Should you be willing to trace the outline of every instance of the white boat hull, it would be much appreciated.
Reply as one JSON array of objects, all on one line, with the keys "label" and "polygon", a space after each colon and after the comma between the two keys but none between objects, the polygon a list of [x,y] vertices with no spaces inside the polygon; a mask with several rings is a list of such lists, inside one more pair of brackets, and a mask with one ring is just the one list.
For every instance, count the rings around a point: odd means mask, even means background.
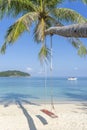
[{"label": "white boat hull", "polygon": [[77,80],[77,78],[73,77],[69,78],[67,79],[69,80]]}]

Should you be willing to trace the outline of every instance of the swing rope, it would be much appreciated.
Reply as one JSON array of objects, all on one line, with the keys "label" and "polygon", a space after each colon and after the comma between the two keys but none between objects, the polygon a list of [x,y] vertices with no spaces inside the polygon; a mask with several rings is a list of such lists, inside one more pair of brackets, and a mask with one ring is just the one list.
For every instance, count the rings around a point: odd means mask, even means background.
[{"label": "swing rope", "polygon": [[[53,56],[52,43],[52,38],[53,34],[49,35],[51,36],[50,47],[50,56],[51,54],[50,63],[50,77],[52,81],[52,76],[53,64]],[[55,109],[53,99],[53,87],[51,83],[51,110],[54,110]]]},{"label": "swing rope", "polygon": [[[52,118],[57,118],[58,116],[53,113],[52,110],[55,110],[54,106],[53,97],[53,88],[52,84],[50,84],[51,86],[51,96],[50,94],[51,98],[51,111],[50,111],[45,108],[46,109],[41,109],[42,112],[46,114]],[[50,52],[51,56],[50,63],[50,77],[52,80],[52,72],[53,68],[52,59],[52,35],[51,33],[51,37],[50,48]],[[45,77],[44,88],[45,86],[45,103],[46,105],[46,100],[47,88],[46,90],[47,82],[47,75],[46,66],[44,62]]]},{"label": "swing rope", "polygon": [[[51,36],[50,45],[50,79],[52,82],[52,78],[53,64],[53,56],[52,43],[52,38],[53,34],[49,35]],[[47,89],[47,75],[46,64],[44,62],[44,68],[45,76],[45,80],[44,84],[45,88],[45,99],[44,100],[46,105],[46,101]],[[50,84],[51,88],[50,92],[51,100],[51,111],[54,110],[55,110],[53,99],[53,87],[52,83]],[[46,38],[45,40],[45,46],[46,44]]]},{"label": "swing rope", "polygon": [[[43,63],[44,71],[44,89],[45,87],[44,92],[44,96],[45,94],[44,100],[45,108],[46,106],[46,102],[47,90],[47,70],[45,61],[43,61],[44,65]],[[44,41],[43,40],[43,45],[46,46],[46,37]],[[46,61],[46,58],[45,59]]]},{"label": "swing rope", "polygon": [[44,91],[45,95],[44,101],[45,103],[45,108],[46,106],[46,102],[47,90],[47,86],[46,88],[47,84],[47,72],[45,63],[44,62],[44,67],[45,79],[44,85],[45,87],[45,93]]}]

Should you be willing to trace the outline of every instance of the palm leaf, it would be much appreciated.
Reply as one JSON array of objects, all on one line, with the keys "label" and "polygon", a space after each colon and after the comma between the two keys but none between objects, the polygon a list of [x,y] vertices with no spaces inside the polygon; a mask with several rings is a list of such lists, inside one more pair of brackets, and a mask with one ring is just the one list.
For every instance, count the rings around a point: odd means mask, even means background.
[{"label": "palm leaf", "polygon": [[54,14],[58,19],[58,20],[63,21],[70,22],[81,23],[85,23],[87,20],[82,16],[78,13],[73,10],[65,8],[57,8],[56,10],[55,8],[53,12]]},{"label": "palm leaf", "polygon": [[45,3],[47,8],[50,9],[54,9],[52,8],[58,7],[58,5],[64,2],[64,0],[44,0],[44,4]]},{"label": "palm leaf", "polygon": [[69,38],[68,41],[69,39],[69,43],[71,43],[74,47],[75,48],[78,50],[78,55],[83,56],[85,56],[87,53],[87,49],[80,40],[81,39],[75,38]]},{"label": "palm leaf", "polygon": [[46,29],[48,29],[50,27],[55,26],[59,26],[57,25],[62,26],[62,23],[57,20],[49,15],[48,14],[46,21]]},{"label": "palm leaf", "polygon": [[69,43],[72,44],[73,47],[77,49],[82,45],[82,42],[77,38],[68,38]]},{"label": "palm leaf", "polygon": [[82,0],[83,3],[87,4],[87,0]]},{"label": "palm leaf", "polygon": [[50,50],[45,46],[47,45],[43,45],[39,53],[39,58],[41,62],[42,63],[47,62],[49,60],[51,55],[50,54]]},{"label": "palm leaf", "polygon": [[15,16],[19,15],[21,12],[21,14],[25,14],[27,12],[31,11],[35,11],[35,7],[36,7],[32,1],[28,0],[1,0],[0,5],[0,14],[2,19],[4,15],[10,15],[14,17]]},{"label": "palm leaf", "polygon": [[45,23],[44,19],[41,19],[36,26],[35,30],[34,31],[34,37],[35,41],[40,42],[44,40],[45,36],[46,23]]},{"label": "palm leaf", "polygon": [[14,25],[10,26],[10,27],[5,38],[6,38],[8,42],[11,42],[9,43],[16,41],[14,40],[18,40],[17,39],[24,31],[28,30],[31,25],[33,21],[37,19],[38,14],[34,12],[30,13],[28,13],[22,17],[18,20],[17,21]]},{"label": "palm leaf", "polygon": [[6,50],[7,46],[7,45],[6,41],[2,46],[0,52],[0,53],[4,54]]},{"label": "palm leaf", "polygon": [[81,45],[78,50],[78,55],[83,56],[87,55],[87,48],[83,45]]},{"label": "palm leaf", "polygon": [[33,22],[37,19],[38,15],[37,13],[33,12],[32,13],[28,13],[22,17],[17,20],[12,26],[10,26],[5,37],[5,42],[2,47],[1,50],[1,52],[3,52],[3,48],[6,48],[6,45],[10,44],[15,42],[21,34],[25,31],[29,31],[29,27],[31,26],[32,22]]}]

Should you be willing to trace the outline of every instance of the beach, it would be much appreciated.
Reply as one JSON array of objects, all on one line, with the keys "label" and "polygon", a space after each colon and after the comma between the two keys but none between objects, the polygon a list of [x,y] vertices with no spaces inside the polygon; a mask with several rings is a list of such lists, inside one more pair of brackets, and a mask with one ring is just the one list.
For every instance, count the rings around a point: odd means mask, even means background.
[{"label": "beach", "polygon": [[[0,78],[0,130],[87,130],[87,78],[85,79],[82,78],[76,81],[69,81],[64,78],[54,78],[53,80],[49,79],[47,81],[46,95],[44,92],[45,92],[44,87],[44,78],[4,78]],[[57,117],[58,118],[53,118],[41,111],[41,110],[45,109],[54,113]],[[52,98],[50,94],[51,86],[52,83],[53,85],[53,95],[54,109],[52,109],[52,107],[50,103]]]},{"label": "beach", "polygon": [[[23,104],[19,101],[18,100],[16,104],[2,105],[4,104],[0,105],[0,130],[87,130],[87,103],[85,102],[80,102],[60,103],[54,104],[54,108],[56,109],[52,109],[51,105],[49,104],[38,104],[40,103]],[[53,118],[49,116],[41,111],[43,109],[45,109],[50,111],[54,113],[58,116],[57,118]]]}]

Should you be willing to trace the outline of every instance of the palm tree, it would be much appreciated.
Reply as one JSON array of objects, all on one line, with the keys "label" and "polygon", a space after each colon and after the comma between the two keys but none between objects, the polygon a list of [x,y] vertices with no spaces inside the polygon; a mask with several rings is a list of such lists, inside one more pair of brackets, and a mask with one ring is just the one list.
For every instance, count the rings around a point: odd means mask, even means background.
[{"label": "palm tree", "polygon": [[[33,25],[35,29],[34,30],[34,40],[38,43],[42,43],[41,49],[39,53],[40,59],[45,59],[45,60],[50,57],[50,51],[47,47],[47,43],[45,41],[45,30],[49,28],[49,27],[56,26],[64,26],[67,22],[70,23],[85,23],[86,21],[84,17],[83,17],[78,13],[73,10],[65,8],[58,8],[59,5],[63,3],[64,0],[0,0],[0,13],[1,21],[4,16],[6,16],[17,17],[18,19],[14,24],[9,27],[7,31],[5,36],[5,40],[0,52],[5,53],[6,48],[9,44],[13,44],[19,37],[22,33],[26,31],[29,32],[30,30],[31,25]],[[73,45],[77,48],[79,48],[82,43],[75,39],[71,39],[73,40],[70,40]]]}]

